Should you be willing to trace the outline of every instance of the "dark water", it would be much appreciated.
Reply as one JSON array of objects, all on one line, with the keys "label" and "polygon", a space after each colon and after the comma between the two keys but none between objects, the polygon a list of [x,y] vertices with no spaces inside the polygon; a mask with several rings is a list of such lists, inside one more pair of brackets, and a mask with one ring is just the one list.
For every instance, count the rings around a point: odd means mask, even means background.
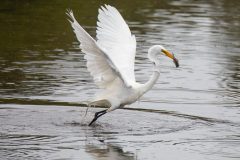
[{"label": "dark water", "polygon": [[[167,1],[161,0],[139,1],[91,1],[70,0],[32,1],[28,0],[16,1],[2,0],[0,4],[0,112],[0,159],[64,159],[103,160],[107,159],[130,160],[174,159],[217,160],[240,159],[240,1],[232,0],[194,1],[195,0]],[[161,44],[174,53],[179,58],[181,67],[177,70],[171,62],[163,58],[161,64],[161,76],[154,88],[141,99],[124,110],[117,110],[101,118],[93,128],[85,125],[92,119],[93,113],[101,109],[91,109],[88,116],[82,120],[86,108],[81,105],[83,101],[88,101],[98,89],[93,83],[91,77],[86,69],[82,54],[78,48],[78,44],[70,26],[66,19],[65,10],[69,8],[73,9],[78,20],[91,35],[95,35],[97,11],[98,7],[105,3],[110,4],[117,7],[129,25],[132,32],[136,35],[138,44],[136,62],[136,76],[138,81],[143,83],[147,81],[152,69],[146,53],[149,47],[156,44]]]}]

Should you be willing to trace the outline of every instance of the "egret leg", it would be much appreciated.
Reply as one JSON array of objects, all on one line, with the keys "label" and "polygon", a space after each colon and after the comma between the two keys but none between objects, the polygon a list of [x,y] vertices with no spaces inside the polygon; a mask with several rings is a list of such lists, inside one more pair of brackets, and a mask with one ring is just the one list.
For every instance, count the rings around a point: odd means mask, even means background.
[{"label": "egret leg", "polygon": [[91,126],[91,124],[95,122],[98,118],[107,113],[107,108],[106,110],[100,111],[95,113],[95,115],[93,119],[90,123],[89,126]]}]

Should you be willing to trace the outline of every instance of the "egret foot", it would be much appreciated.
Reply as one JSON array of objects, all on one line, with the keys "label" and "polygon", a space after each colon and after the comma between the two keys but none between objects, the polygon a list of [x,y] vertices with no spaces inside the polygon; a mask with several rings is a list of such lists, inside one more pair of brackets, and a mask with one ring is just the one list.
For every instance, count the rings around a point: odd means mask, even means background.
[{"label": "egret foot", "polygon": [[98,118],[107,113],[107,108],[106,110],[100,111],[95,113],[95,115],[93,119],[90,123],[89,126],[91,126],[91,124],[95,122]]}]

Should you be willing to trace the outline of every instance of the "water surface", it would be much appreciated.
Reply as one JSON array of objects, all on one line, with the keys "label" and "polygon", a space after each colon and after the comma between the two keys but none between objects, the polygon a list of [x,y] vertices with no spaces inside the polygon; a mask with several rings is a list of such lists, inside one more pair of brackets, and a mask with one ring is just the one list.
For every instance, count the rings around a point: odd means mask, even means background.
[{"label": "water surface", "polygon": [[[1,39],[0,46],[0,155],[2,159],[136,159],[222,159],[240,159],[240,153],[240,41],[240,2],[233,0],[203,1],[185,0],[177,1],[173,0],[127,1],[116,2],[108,1],[100,2],[91,0],[87,1],[54,1],[14,1],[2,0],[0,4],[0,35]],[[147,81],[152,72],[152,65],[147,58],[147,51],[150,46],[160,44],[174,53],[180,61],[180,68],[176,69],[173,63],[166,58],[161,58],[161,73],[160,78],[154,88],[145,95],[137,102],[127,107],[127,109],[115,111],[103,117],[92,127],[86,127],[95,112],[102,109],[91,109],[88,116],[82,121],[83,116],[86,109],[82,103],[91,99],[98,90],[85,66],[84,54],[78,49],[78,43],[66,18],[65,12],[66,8],[72,8],[79,22],[91,35],[95,36],[97,8],[104,3],[108,3],[117,7],[129,25],[132,32],[136,35],[138,44],[135,69],[137,81],[143,83]]]}]

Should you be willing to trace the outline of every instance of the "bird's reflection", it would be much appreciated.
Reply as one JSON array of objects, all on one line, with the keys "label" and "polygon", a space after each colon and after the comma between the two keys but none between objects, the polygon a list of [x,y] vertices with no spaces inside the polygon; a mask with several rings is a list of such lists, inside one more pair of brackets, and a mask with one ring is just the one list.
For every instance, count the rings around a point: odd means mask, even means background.
[{"label": "bird's reflection", "polygon": [[85,145],[85,152],[94,157],[94,159],[99,159],[104,158],[104,160],[133,160],[136,158],[135,157],[134,153],[126,152],[123,151],[122,147],[121,147],[116,144],[111,144],[106,141],[116,139],[112,133],[113,132],[105,131],[104,127],[100,125],[96,125],[89,130],[90,126],[89,128],[86,124],[85,126],[86,128],[85,131],[86,138]]},{"label": "bird's reflection", "polygon": [[99,158],[103,158],[103,156],[105,160],[134,160],[134,154],[132,153],[126,153],[119,147],[118,146],[114,146],[104,143],[100,142],[103,144],[95,144],[93,143],[86,145],[86,152],[93,156],[97,159]]}]

